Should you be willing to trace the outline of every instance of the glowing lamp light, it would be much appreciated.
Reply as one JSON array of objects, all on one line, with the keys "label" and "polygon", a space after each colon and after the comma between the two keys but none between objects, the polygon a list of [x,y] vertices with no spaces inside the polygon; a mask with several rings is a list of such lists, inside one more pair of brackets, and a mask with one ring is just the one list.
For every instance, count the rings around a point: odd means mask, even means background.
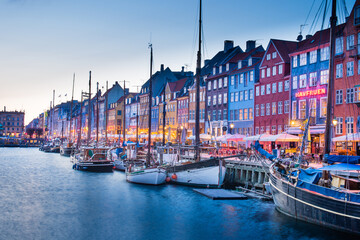
[{"label": "glowing lamp light", "polygon": [[336,126],[338,122],[338,120],[337,119],[333,119],[332,122],[333,126]]},{"label": "glowing lamp light", "polygon": [[230,125],[231,130],[232,129],[234,128],[234,124],[232,122]]},{"label": "glowing lamp light", "polygon": [[290,125],[293,126],[295,125],[295,121],[293,120],[291,120]]}]

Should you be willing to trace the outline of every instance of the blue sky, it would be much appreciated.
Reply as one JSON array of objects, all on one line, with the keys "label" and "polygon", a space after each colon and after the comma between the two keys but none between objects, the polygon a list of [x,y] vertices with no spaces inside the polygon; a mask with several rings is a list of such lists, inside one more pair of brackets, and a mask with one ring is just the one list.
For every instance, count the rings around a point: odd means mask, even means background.
[{"label": "blue sky", "polygon": [[[195,70],[198,8],[197,0],[46,0],[0,0],[0,110],[6,105],[8,110],[26,110],[26,123],[50,106],[52,90],[56,88],[56,103],[70,99],[73,73],[76,72],[75,98],[79,98],[81,90],[87,90],[88,70],[92,71],[94,92],[97,80],[103,87],[108,79],[110,87],[115,81],[127,80],[131,90],[136,90],[135,86],[140,85],[149,77],[149,53],[148,44],[151,38],[154,48],[154,71],[158,70],[161,63],[173,70],[179,70],[186,64],[189,70]],[[308,34],[316,12],[323,0],[271,0],[203,0],[203,18],[205,47],[203,59],[210,58],[223,48],[223,40],[231,40],[244,49],[246,40],[257,40],[257,44],[266,47],[270,38],[295,40],[310,11],[310,14],[302,34]],[[350,12],[355,0],[346,0],[348,12]],[[319,20],[315,31],[320,29],[321,20]],[[309,10],[314,2],[313,11]]]}]

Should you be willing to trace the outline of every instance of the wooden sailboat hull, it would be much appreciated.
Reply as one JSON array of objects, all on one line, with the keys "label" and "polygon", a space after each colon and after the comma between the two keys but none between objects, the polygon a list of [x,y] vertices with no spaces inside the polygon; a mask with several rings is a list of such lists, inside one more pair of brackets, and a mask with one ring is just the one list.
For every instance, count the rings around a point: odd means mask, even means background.
[{"label": "wooden sailboat hull", "polygon": [[295,186],[288,182],[276,177],[273,169],[270,170],[270,185],[276,209],[282,213],[297,219],[331,228],[356,234],[360,234],[360,204],[333,198],[304,189]]},{"label": "wooden sailboat hull", "polygon": [[160,185],[165,183],[165,181],[167,174],[165,169],[159,168],[147,168],[149,169],[144,169],[139,171],[131,172],[126,171],[126,179],[128,182],[141,184],[152,185]]},{"label": "wooden sailboat hull", "polygon": [[97,172],[112,172],[113,170],[113,163],[93,163],[89,162],[83,163],[85,162],[78,162],[80,163],[76,163],[73,165],[73,169],[82,171]]},{"label": "wooden sailboat hull", "polygon": [[226,169],[224,166],[219,167],[219,160],[215,159],[211,159],[196,163],[192,163],[178,166],[170,167],[168,173],[171,179],[171,183],[186,185],[194,187],[200,187],[213,188],[220,187],[223,183],[225,175]]}]

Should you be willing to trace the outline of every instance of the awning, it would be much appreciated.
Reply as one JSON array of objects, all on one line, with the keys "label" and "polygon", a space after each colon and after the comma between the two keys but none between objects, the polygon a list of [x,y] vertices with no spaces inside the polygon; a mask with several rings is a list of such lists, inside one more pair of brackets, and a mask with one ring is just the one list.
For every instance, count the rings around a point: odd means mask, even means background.
[{"label": "awning", "polygon": [[228,140],[226,141],[237,141],[235,142],[240,141],[246,141],[243,139],[247,137],[244,135],[239,134],[235,134],[230,137],[226,139]]},{"label": "awning", "polygon": [[354,134],[349,134],[333,138],[332,139],[333,142],[360,142],[360,133],[352,133]]},{"label": "awning", "polygon": [[[325,131],[325,126],[310,126],[310,134],[323,134]],[[290,127],[286,132],[289,134],[303,134],[303,131],[299,128],[301,127]]]},{"label": "awning", "polygon": [[283,133],[276,135],[271,135],[267,137],[260,139],[260,141],[282,142],[296,142],[300,140],[300,137],[283,132]]},{"label": "awning", "polygon": [[243,140],[248,141],[255,141],[260,140],[258,141],[263,141],[262,139],[272,136],[272,135],[265,133],[264,134],[254,135],[256,136],[251,136],[243,138]]}]

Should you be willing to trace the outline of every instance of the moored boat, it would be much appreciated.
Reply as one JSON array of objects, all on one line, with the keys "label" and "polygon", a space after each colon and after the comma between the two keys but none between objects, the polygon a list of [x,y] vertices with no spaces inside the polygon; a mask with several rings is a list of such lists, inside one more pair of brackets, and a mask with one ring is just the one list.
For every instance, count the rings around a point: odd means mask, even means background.
[{"label": "moored boat", "polygon": [[113,164],[112,160],[108,158],[108,148],[106,147],[84,147],[80,148],[80,153],[71,156],[71,159],[73,163],[73,169],[77,170],[97,172],[112,172],[114,164]]}]

